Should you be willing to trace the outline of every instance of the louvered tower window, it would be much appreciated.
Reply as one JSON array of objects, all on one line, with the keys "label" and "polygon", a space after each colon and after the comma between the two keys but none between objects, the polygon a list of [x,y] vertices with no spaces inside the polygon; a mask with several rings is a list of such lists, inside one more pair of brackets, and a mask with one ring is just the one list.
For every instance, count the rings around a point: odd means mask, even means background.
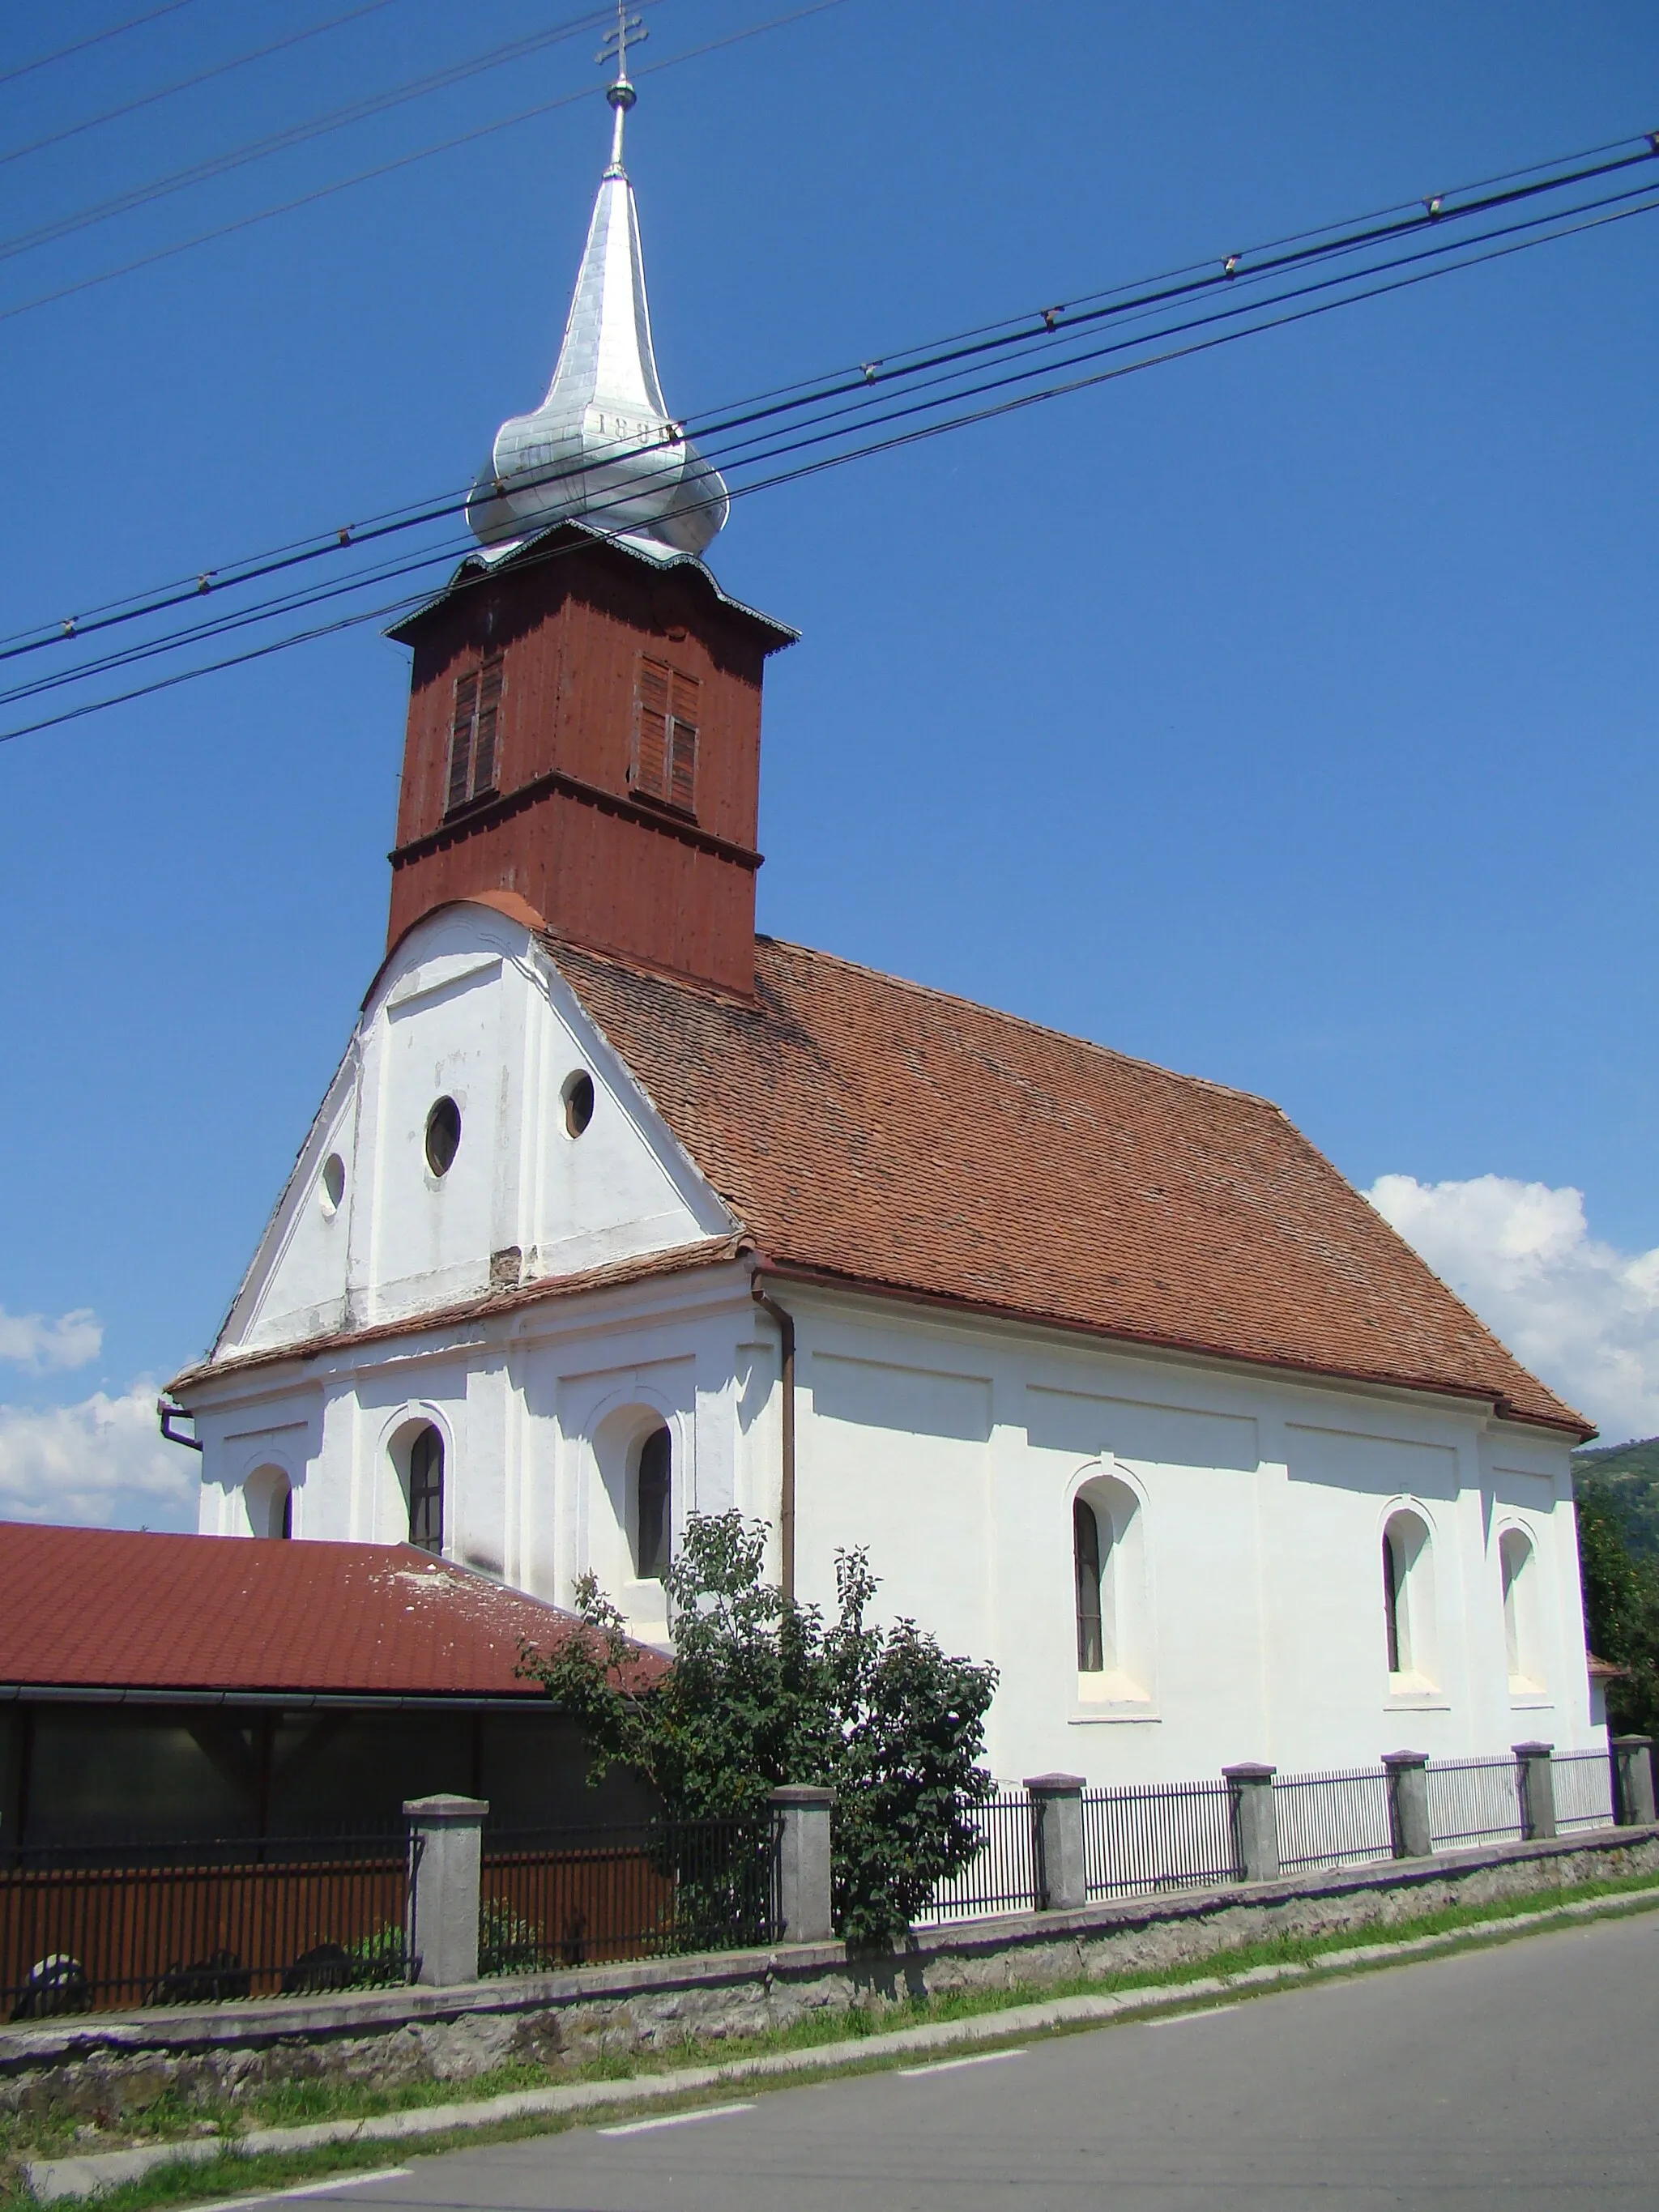
[{"label": "louvered tower window", "polygon": [[450,752],[447,811],[452,812],[496,790],[499,710],[503,683],[502,657],[499,653],[486,656],[480,666],[456,679]]},{"label": "louvered tower window", "polygon": [[641,656],[636,688],[635,744],[631,781],[638,793],[694,815],[701,686],[697,680],[648,657]]}]

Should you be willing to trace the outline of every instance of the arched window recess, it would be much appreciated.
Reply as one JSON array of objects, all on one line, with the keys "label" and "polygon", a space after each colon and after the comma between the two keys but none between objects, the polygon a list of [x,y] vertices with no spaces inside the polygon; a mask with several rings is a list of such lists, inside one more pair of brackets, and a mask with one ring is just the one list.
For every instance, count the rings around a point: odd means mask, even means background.
[{"label": "arched window recess", "polygon": [[1535,1697],[1545,1689],[1536,1547],[1526,1530],[1511,1527],[1502,1531],[1498,1548],[1507,1674],[1510,1696]]},{"label": "arched window recess", "polygon": [[1073,1498],[1071,1516],[1078,1694],[1086,1705],[1146,1708],[1151,1702],[1152,1680],[1152,1625],[1141,1504],[1136,1491],[1115,1475],[1100,1473],[1085,1481]]},{"label": "arched window recess", "polygon": [[1381,1536],[1381,1569],[1383,1638],[1390,1695],[1401,1696],[1433,1689],[1437,1680],[1437,1622],[1431,1539],[1425,1518],[1413,1508],[1403,1507],[1389,1513]]}]

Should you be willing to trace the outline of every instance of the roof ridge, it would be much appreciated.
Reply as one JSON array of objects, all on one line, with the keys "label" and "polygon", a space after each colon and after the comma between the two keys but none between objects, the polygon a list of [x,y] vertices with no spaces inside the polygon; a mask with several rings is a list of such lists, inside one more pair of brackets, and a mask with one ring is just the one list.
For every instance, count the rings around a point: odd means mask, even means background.
[{"label": "roof ridge", "polygon": [[1088,1037],[969,998],[963,994],[915,981],[836,954],[757,932],[756,941],[863,975],[883,983],[945,1005],[965,1007],[976,1013],[988,1015],[1018,1030],[1049,1037],[1133,1067],[1141,1068],[1171,1081],[1260,1105],[1286,1120],[1283,1109],[1266,1096],[1176,1069]]},{"label": "roof ridge", "polygon": [[[960,1006],[1028,1034],[1048,1037],[1195,1090],[1257,1105],[1287,1121],[1283,1107],[1265,1095],[1167,1066],[1159,1062],[987,1003],[791,939],[757,931],[756,948],[765,946],[841,969],[945,1006]],[[684,975],[644,960],[544,929],[536,934],[552,956],[567,951],[604,965],[763,1018],[766,1009],[727,987]]]}]

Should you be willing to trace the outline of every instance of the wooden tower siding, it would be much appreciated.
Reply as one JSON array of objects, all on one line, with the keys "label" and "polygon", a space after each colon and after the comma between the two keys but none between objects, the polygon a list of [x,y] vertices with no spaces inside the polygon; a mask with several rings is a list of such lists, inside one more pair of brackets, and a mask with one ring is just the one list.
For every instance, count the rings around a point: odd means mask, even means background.
[{"label": "wooden tower siding", "polygon": [[666,970],[752,994],[762,684],[765,658],[789,633],[723,600],[703,572],[689,565],[657,571],[642,561],[573,532],[481,579],[471,574],[392,633],[415,649],[392,882],[389,943],[439,905],[490,890],[515,893],[561,934]]}]

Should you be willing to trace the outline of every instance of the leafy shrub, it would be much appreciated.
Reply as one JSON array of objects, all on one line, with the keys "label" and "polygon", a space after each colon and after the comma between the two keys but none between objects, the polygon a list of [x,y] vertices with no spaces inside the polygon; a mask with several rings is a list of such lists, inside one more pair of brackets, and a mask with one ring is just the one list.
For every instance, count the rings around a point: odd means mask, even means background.
[{"label": "leafy shrub", "polygon": [[997,1670],[944,1652],[934,1638],[904,1619],[883,1630],[867,1619],[878,1584],[862,1549],[836,1554],[836,1617],[788,1600],[763,1579],[768,1526],[734,1511],[690,1519],[683,1547],[665,1577],[675,1663],[664,1680],[647,1686],[637,1682],[621,1615],[590,1573],[577,1582],[574,1601],[585,1627],[548,1655],[526,1646],[520,1666],[585,1727],[593,1782],[620,1763],[645,1774],[659,1789],[671,1819],[766,1818],[769,1791],[786,1782],[827,1786],[836,1791],[832,1827],[834,1900],[838,1929],[853,1945],[889,1942],[902,1936],[939,1881],[963,1870],[981,1847],[972,1811],[994,1792],[994,1780],[978,1764]]}]

